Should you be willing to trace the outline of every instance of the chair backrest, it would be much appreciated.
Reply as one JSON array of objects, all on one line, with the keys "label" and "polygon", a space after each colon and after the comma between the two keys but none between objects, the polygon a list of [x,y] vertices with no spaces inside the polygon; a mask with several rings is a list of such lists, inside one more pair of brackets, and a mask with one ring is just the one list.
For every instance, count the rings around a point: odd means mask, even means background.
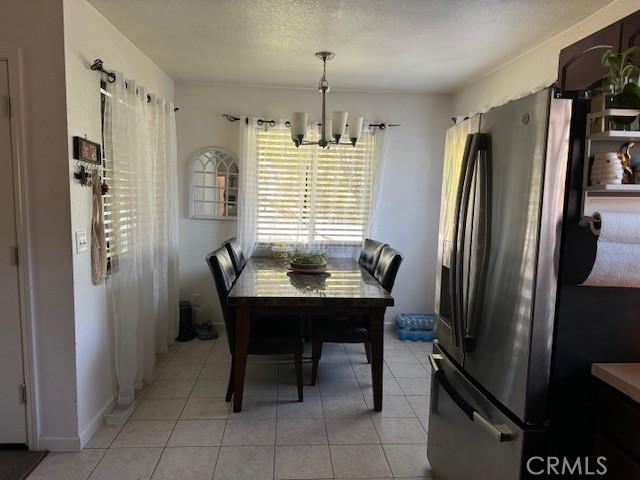
[{"label": "chair backrest", "polygon": [[224,246],[210,253],[206,257],[206,261],[213,276],[224,319],[230,351],[233,353],[235,325],[235,318],[231,309],[227,303],[228,295],[237,277],[229,253]]},{"label": "chair backrest", "polygon": [[402,255],[396,250],[387,245],[383,247],[376,267],[374,272],[374,276],[383,287],[389,292],[391,292],[395,281],[396,276],[403,259]]},{"label": "chair backrest", "polygon": [[376,267],[383,248],[387,244],[370,239],[365,239],[363,243],[358,262],[362,266],[372,274],[374,273]]},{"label": "chair backrest", "polygon": [[228,251],[236,273],[236,275],[240,275],[246,264],[246,260],[241,246],[235,237],[224,242],[224,245]]}]

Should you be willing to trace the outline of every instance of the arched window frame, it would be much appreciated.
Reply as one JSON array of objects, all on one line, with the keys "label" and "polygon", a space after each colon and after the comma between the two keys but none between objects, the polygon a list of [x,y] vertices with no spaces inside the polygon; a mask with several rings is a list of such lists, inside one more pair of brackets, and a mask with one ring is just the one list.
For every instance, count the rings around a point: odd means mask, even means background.
[{"label": "arched window frame", "polygon": [[[222,147],[210,146],[199,151],[192,159],[190,163],[189,179],[189,217],[196,219],[212,219],[233,220],[237,219],[239,172],[239,166],[236,154]],[[223,180],[224,186],[220,187],[217,182],[220,177],[219,173],[223,173]],[[218,207],[222,205],[222,210]],[[212,178],[208,179],[209,174]],[[222,168],[222,172],[218,171]]]}]

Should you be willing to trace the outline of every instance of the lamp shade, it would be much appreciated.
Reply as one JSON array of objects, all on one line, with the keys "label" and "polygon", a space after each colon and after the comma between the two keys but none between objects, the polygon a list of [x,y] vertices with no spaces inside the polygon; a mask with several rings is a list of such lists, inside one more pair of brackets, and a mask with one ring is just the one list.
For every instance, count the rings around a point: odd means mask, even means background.
[{"label": "lamp shade", "polygon": [[296,112],[292,114],[291,126],[292,138],[298,138],[306,136],[306,131],[308,120],[308,114],[305,112]]},{"label": "lamp shade", "polygon": [[332,129],[331,133],[333,137],[337,137],[338,139],[344,135],[347,121],[348,112],[335,111],[333,112]]},{"label": "lamp shade", "polygon": [[363,117],[361,116],[349,119],[349,138],[353,140],[354,139],[358,140],[362,132],[363,122]]}]

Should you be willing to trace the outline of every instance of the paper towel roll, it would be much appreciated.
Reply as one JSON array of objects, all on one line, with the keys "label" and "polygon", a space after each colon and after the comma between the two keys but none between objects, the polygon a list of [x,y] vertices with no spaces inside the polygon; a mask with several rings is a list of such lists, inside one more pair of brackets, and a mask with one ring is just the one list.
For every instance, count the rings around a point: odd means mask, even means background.
[{"label": "paper towel roll", "polygon": [[590,274],[583,285],[587,286],[620,287],[640,288],[640,213],[600,212],[601,224],[600,234],[598,240],[596,258]]}]

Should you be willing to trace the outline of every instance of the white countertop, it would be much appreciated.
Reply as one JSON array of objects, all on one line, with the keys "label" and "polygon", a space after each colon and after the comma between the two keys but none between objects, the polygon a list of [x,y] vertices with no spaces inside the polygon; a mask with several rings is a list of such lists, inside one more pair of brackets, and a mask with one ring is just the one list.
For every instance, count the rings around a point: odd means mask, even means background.
[{"label": "white countertop", "polygon": [[592,363],[591,373],[597,378],[626,395],[640,404],[640,363]]}]

